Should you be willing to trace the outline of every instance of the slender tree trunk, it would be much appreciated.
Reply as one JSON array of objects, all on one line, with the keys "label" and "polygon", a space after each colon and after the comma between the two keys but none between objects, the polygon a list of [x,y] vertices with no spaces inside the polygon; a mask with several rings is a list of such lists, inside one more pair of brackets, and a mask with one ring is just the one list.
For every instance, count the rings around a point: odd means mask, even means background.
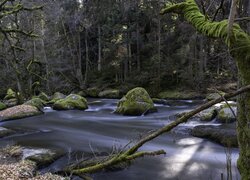
[{"label": "slender tree trunk", "polygon": [[85,71],[84,84],[83,83],[85,89],[87,86],[88,75],[89,65],[89,54],[88,39],[88,30],[89,29],[85,28],[85,50],[86,56],[85,67]]},{"label": "slender tree trunk", "polygon": [[101,27],[99,23],[98,25],[98,71],[101,71],[102,69],[102,51],[101,36]]},{"label": "slender tree trunk", "polygon": [[84,85],[83,79],[82,66],[82,60],[81,45],[81,33],[79,28],[78,33],[78,63],[77,72],[77,76],[79,83],[81,89],[85,87],[83,87]]},{"label": "slender tree trunk", "polygon": [[40,15],[42,16],[41,23],[41,33],[42,37],[41,38],[41,42],[43,57],[44,61],[46,65],[46,89],[49,93],[50,91],[49,75],[49,62],[47,58],[47,54],[46,52],[44,40],[45,36],[45,22],[43,14]]},{"label": "slender tree trunk", "polygon": [[136,38],[137,48],[137,54],[136,58],[137,64],[137,71],[140,72],[141,70],[140,54],[140,36],[139,27],[139,23],[137,20],[136,28],[137,40]]},{"label": "slender tree trunk", "polygon": [[161,18],[159,14],[158,19],[158,73],[159,83],[160,85],[161,73]]}]

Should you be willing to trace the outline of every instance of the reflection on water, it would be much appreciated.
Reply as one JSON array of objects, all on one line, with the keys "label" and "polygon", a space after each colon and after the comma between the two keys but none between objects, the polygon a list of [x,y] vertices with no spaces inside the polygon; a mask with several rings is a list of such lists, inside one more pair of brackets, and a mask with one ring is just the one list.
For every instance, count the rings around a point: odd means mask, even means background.
[{"label": "reflection on water", "polygon": [[[48,107],[44,109],[45,114],[40,116],[32,117],[20,120],[10,121],[1,123],[1,126],[12,129],[22,129],[29,133],[21,133],[2,139],[1,144],[8,142],[14,142],[28,148],[40,148],[59,149],[65,152],[80,152],[84,156],[93,156],[93,152],[98,153],[104,152],[109,153],[115,149],[120,149],[130,141],[139,139],[142,135],[167,124],[172,120],[170,117],[177,113],[191,110],[202,102],[196,101],[190,101],[170,102],[175,105],[161,105],[157,106],[158,112],[143,116],[135,117],[118,115],[113,113],[117,104],[117,100],[107,99],[89,99],[89,109],[85,111],[55,111]],[[147,157],[134,161],[131,166],[124,170],[112,172],[98,173],[94,175],[94,179],[101,180],[131,179],[136,180],[140,179],[147,180],[158,179],[156,180],[175,179],[220,179],[221,172],[226,174],[225,151],[224,147],[213,143],[203,139],[192,137],[188,135],[189,129],[198,124],[204,124],[196,120],[182,125],[172,132],[163,135],[143,146],[140,150],[144,150],[153,151],[163,149],[167,152],[167,156]],[[46,168],[50,170],[61,169],[68,161],[68,155]],[[235,165],[238,153],[238,149],[233,149],[232,153],[233,173],[234,177],[239,176]]]}]

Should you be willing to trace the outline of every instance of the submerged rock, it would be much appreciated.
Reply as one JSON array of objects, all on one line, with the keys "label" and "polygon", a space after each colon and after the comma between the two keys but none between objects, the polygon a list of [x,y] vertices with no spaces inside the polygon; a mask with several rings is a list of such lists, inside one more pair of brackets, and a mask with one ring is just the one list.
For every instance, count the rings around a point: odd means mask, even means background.
[{"label": "submerged rock", "polygon": [[14,133],[14,131],[3,127],[0,127],[0,138],[2,138],[6,136],[8,136]]},{"label": "submerged rock", "polygon": [[38,167],[44,167],[52,163],[62,156],[64,154],[61,152],[54,151],[47,149],[29,149],[25,148],[21,151],[23,151],[23,159],[28,160],[35,162]]},{"label": "submerged rock", "polygon": [[234,124],[225,124],[223,125],[218,126],[208,125],[203,125],[197,126],[192,129],[191,134],[196,137],[206,138],[210,140],[214,141],[227,147],[238,147],[238,144],[236,132],[236,125]]},{"label": "submerged rock", "polygon": [[3,120],[18,119],[33,116],[42,114],[42,112],[35,107],[30,105],[19,105],[7,109],[0,112],[0,120]]},{"label": "submerged rock", "polygon": [[146,90],[143,88],[138,87],[131,90],[119,101],[117,108],[115,112],[120,114],[127,115],[136,115],[136,116],[151,112],[154,112],[158,110],[154,107],[154,104],[152,100]]},{"label": "submerged rock", "polygon": [[108,89],[110,90],[105,90],[100,92],[98,95],[100,98],[114,98],[112,99],[120,98],[120,94],[119,90],[113,89]]},{"label": "submerged rock", "polygon": [[68,96],[64,99],[63,99],[56,101],[54,105],[53,104],[53,109],[58,110],[74,110],[72,109],[84,110],[88,108],[87,101],[85,98],[75,94],[72,94]]},{"label": "submerged rock", "polygon": [[236,121],[236,116],[234,115],[237,115],[237,107],[232,107],[232,105],[230,109],[227,105],[226,107],[225,107],[220,110],[219,111],[217,118],[217,120],[221,123],[231,123],[235,121]]}]

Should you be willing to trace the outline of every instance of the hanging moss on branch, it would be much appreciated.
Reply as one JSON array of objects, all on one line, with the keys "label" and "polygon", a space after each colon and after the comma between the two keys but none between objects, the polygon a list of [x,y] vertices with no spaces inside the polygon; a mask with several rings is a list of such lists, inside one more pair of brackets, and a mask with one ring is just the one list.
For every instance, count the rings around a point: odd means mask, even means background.
[{"label": "hanging moss on branch", "polygon": [[[161,14],[174,13],[183,14],[185,19],[191,24],[192,24],[197,31],[206,36],[213,38],[219,38],[225,41],[229,49],[231,54],[235,60],[237,64],[239,75],[239,86],[245,86],[250,84],[250,72],[249,74],[250,66],[250,36],[241,29],[239,25],[235,23],[231,26],[232,22],[228,20],[224,20],[219,22],[214,22],[209,19],[201,13],[198,6],[194,0],[187,0],[181,3],[175,4],[167,4],[166,7],[162,9]],[[250,179],[250,137],[250,92],[248,92],[243,94],[238,97],[238,107],[237,132],[239,144],[240,151],[240,155],[238,161],[238,166],[242,179]]]}]

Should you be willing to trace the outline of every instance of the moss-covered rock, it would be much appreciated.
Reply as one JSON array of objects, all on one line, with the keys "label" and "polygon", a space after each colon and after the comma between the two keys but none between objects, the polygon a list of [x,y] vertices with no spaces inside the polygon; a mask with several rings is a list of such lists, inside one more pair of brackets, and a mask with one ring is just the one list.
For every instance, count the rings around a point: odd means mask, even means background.
[{"label": "moss-covered rock", "polygon": [[214,119],[216,117],[217,113],[216,109],[212,107],[212,108],[207,109],[202,111],[196,115],[201,121],[210,121]]},{"label": "moss-covered rock", "polygon": [[12,107],[17,105],[18,103],[18,99],[14,98],[13,99],[5,100],[4,103],[7,107]]},{"label": "moss-covered rock", "polygon": [[66,98],[66,95],[63,94],[59,92],[57,92],[53,94],[52,99],[48,102],[52,104],[59,100]]},{"label": "moss-covered rock", "polygon": [[10,87],[7,91],[7,93],[5,97],[4,96],[4,100],[14,99],[18,98],[16,96],[16,92],[14,92]]},{"label": "moss-covered rock", "polygon": [[18,105],[4,110],[0,112],[0,120],[4,120],[19,119],[32,116],[43,114],[42,113],[39,109],[34,106],[26,105]]},{"label": "moss-covered rock", "polygon": [[37,97],[36,97],[34,98],[33,98],[25,103],[23,104],[28,105],[35,106],[36,107],[40,110],[42,110],[44,106],[46,103],[45,101]]},{"label": "moss-covered rock", "polygon": [[197,92],[185,91],[172,90],[168,90],[168,91],[161,92],[158,94],[158,98],[163,99],[174,99],[178,100],[187,99],[195,99],[202,98],[202,95],[198,94]]},{"label": "moss-covered rock", "polygon": [[0,102],[0,111],[6,109],[7,107],[4,103]]},{"label": "moss-covered rock", "polygon": [[68,96],[64,99],[59,100],[54,103],[53,108],[53,109],[58,110],[74,110],[72,109],[84,110],[88,108],[87,101],[85,98],[75,94],[72,94]]},{"label": "moss-covered rock", "polygon": [[238,144],[236,132],[236,126],[233,122],[233,124],[226,124],[219,126],[212,126],[205,125],[197,126],[192,129],[191,134],[196,137],[206,138],[210,140],[214,141],[227,147],[238,147]]},{"label": "moss-covered rock", "polygon": [[[233,107],[229,108],[230,107],[225,107],[221,109],[218,114],[217,119],[219,122],[224,123],[230,123],[236,121],[236,117],[235,116],[237,113],[237,107]],[[233,113],[232,111],[233,109]]]},{"label": "moss-covered rock", "polygon": [[100,90],[96,87],[91,87],[93,88],[89,88],[86,90],[87,96],[92,97],[98,97],[98,96],[100,92]]},{"label": "moss-covered rock", "polygon": [[120,94],[119,90],[113,89],[108,89],[110,90],[105,90],[100,92],[98,95],[100,98],[114,98],[112,99],[120,98]]},{"label": "moss-covered rock", "polygon": [[50,99],[50,98],[46,93],[42,92],[37,96],[37,97],[44,101],[48,102]]},{"label": "moss-covered rock", "polygon": [[221,95],[225,95],[225,93],[224,92],[221,92],[217,93],[211,93],[206,96],[206,100],[210,101],[221,97]]},{"label": "moss-covered rock", "polygon": [[47,166],[55,161],[63,155],[63,153],[58,151],[59,152],[46,149],[23,149],[23,159],[26,159],[35,162],[38,167],[39,168]]},{"label": "moss-covered rock", "polygon": [[154,104],[152,100],[147,92],[144,88],[137,87],[129,91],[119,102],[117,108],[115,112],[120,114],[127,115],[136,115],[136,116],[151,112],[154,112],[158,110],[154,107]]},{"label": "moss-covered rock", "polygon": [[[86,91],[82,91],[84,90],[80,91],[76,94],[81,96],[83,97],[86,97],[87,95]],[[72,94],[74,94],[73,92]]]}]

